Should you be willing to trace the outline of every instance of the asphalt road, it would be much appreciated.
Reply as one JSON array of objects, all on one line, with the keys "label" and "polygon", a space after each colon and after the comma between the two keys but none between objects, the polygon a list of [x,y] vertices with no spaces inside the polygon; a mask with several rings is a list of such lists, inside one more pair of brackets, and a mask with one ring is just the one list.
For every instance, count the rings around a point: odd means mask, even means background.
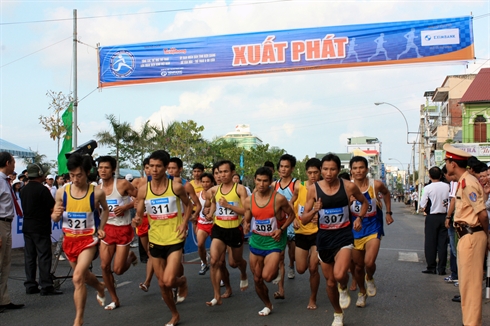
[{"label": "asphalt road", "polygon": [[[366,308],[356,308],[357,292],[351,292],[352,304],[344,313],[344,325],[461,325],[460,304],[451,302],[451,298],[458,293],[458,288],[444,282],[444,276],[422,274],[425,264],[423,249],[423,236],[424,220],[422,215],[413,215],[407,207],[400,203],[393,203],[395,223],[386,227],[377,262],[378,269],[375,275],[378,291],[376,297],[368,298]],[[234,296],[224,300],[222,306],[208,307],[204,303],[212,298],[212,288],[209,276],[198,276],[199,266],[196,253],[185,256],[185,271],[189,285],[189,294],[185,302],[178,305],[181,318],[180,325],[330,325],[333,319],[333,311],[325,292],[325,281],[322,275],[316,310],[306,310],[309,294],[308,275],[296,275],[295,279],[285,281],[285,300],[274,301],[274,309],[270,316],[262,317],[256,313],[264,307],[254,290],[252,275],[248,270],[250,287],[245,293],[239,291],[239,271],[230,270]],[[170,313],[161,298],[156,278],[152,283],[147,293],[140,290],[137,285],[145,279],[145,264],[139,263],[136,267],[132,267],[123,275],[116,277],[121,306],[114,311],[106,311],[97,304],[95,291],[89,287],[85,316],[85,325],[163,325],[170,320]],[[22,250],[14,250],[12,268],[8,286],[13,303],[26,303],[22,310],[8,310],[0,315],[0,325],[70,325],[74,319],[73,286],[70,279],[61,285],[64,295],[43,297],[36,295],[26,295],[23,285],[24,274]],[[483,310],[484,325],[490,325],[490,307],[485,303]],[[69,270],[67,262],[61,262],[56,275],[66,275]],[[98,259],[94,263],[94,271],[100,275],[100,263]],[[276,290],[276,286],[268,284],[270,295]],[[248,245],[243,256],[248,257]]]}]

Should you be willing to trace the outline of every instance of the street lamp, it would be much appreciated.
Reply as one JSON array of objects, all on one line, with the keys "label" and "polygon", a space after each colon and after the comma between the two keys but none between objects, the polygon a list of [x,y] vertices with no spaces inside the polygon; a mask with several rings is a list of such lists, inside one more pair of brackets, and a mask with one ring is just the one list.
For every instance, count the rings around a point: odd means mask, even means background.
[{"label": "street lamp", "polygon": [[[391,106],[400,112],[404,119],[406,125],[407,135],[407,144],[411,144],[408,140],[408,136],[410,132],[409,133],[409,128],[407,120],[404,114],[399,108],[394,105],[390,103],[384,102],[375,102],[374,104],[377,106],[385,104]],[[415,132],[413,133],[417,133],[419,132]]]}]

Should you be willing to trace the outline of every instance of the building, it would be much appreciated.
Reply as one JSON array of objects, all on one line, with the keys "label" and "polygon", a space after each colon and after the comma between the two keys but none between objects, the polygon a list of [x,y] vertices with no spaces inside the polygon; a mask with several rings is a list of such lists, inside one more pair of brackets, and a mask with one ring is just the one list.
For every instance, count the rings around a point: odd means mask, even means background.
[{"label": "building", "polygon": [[[331,153],[338,156],[341,162],[341,172],[344,170],[350,170],[349,166],[350,160],[354,155],[351,153]],[[321,160],[324,156],[328,154],[329,153],[316,153],[315,157]]]},{"label": "building", "polygon": [[384,180],[384,172],[381,161],[381,143],[376,137],[366,136],[360,137],[352,137],[347,139],[347,152],[351,153],[355,156],[364,156],[368,160],[369,166],[369,172],[372,178]]},{"label": "building", "polygon": [[228,133],[221,138],[228,141],[234,141],[238,146],[248,150],[262,144],[263,143],[261,139],[250,132],[250,126],[247,124],[240,124],[235,127],[235,131]]},{"label": "building", "polygon": [[462,97],[459,102],[463,108],[462,121],[462,143],[455,145],[477,157],[481,161],[490,162],[490,130],[489,126],[490,120],[490,68],[483,68],[477,75]]}]

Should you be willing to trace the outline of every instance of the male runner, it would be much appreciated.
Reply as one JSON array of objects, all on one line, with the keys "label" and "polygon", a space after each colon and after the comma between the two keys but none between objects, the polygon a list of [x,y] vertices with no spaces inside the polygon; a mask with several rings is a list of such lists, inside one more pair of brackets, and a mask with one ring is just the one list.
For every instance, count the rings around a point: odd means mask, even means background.
[{"label": "male runner", "polygon": [[[292,177],[292,173],[296,164],[296,158],[289,154],[285,154],[280,157],[277,167],[280,179],[272,184],[275,190],[286,198],[292,207],[293,207],[298,195],[301,183],[300,181]],[[288,237],[287,242],[289,261],[288,278],[292,280],[295,276],[294,268],[295,256],[295,234],[293,225],[290,225],[287,230],[287,235]],[[280,271],[278,283],[278,291],[274,293],[274,299],[285,299],[284,287],[285,267],[284,260],[285,262],[285,251],[281,253],[280,267]]]},{"label": "male runner", "polygon": [[322,168],[321,172],[323,179],[308,188],[307,201],[303,215],[301,219],[303,224],[309,223],[315,215],[318,215],[317,249],[323,273],[327,283],[327,293],[334,310],[334,320],[331,326],[343,326],[343,312],[350,304],[350,298],[347,287],[349,277],[347,272],[351,259],[351,250],[353,246],[353,236],[351,222],[349,216],[349,199],[352,195],[362,204],[360,213],[353,223],[353,228],[358,232],[361,228],[362,220],[368,209],[368,202],[356,185],[346,180],[337,178],[341,167],[340,159],[334,154],[328,154],[322,158]]},{"label": "male runner", "polygon": [[152,179],[147,183],[147,187],[141,187],[138,191],[137,215],[134,220],[134,224],[139,225],[146,208],[150,226],[149,233],[149,246],[154,271],[157,276],[163,298],[172,315],[171,319],[165,326],[177,325],[180,319],[173,296],[172,288],[179,288],[179,295],[184,299],[187,295],[187,282],[186,277],[182,275],[182,269],[181,262],[188,221],[191,213],[191,203],[188,198],[185,190],[181,183],[168,179],[166,173],[169,164],[170,158],[167,152],[163,150],[157,150],[150,155],[149,160],[150,171]]},{"label": "male runner", "polygon": [[273,308],[272,304],[269,298],[267,285],[263,282],[270,282],[277,276],[281,252],[285,249],[287,240],[286,230],[288,226],[295,218],[294,212],[287,199],[272,188],[270,186],[272,182],[272,173],[270,169],[266,167],[260,167],[255,174],[255,192],[245,200],[245,220],[247,227],[251,221],[250,227],[252,232],[249,242],[250,254],[249,258],[251,270],[254,276],[255,289],[258,296],[266,306],[257,313],[261,316],[266,316],[270,314]]},{"label": "male runner", "polygon": [[228,281],[221,271],[222,267],[225,263],[224,257],[227,245],[228,246],[232,257],[229,261],[230,266],[233,268],[239,267],[241,273],[240,288],[242,292],[248,288],[248,280],[246,272],[247,262],[242,258],[243,250],[243,243],[244,239],[243,228],[241,224],[243,215],[245,211],[244,204],[247,197],[247,193],[244,186],[232,182],[232,177],[235,172],[235,165],[230,161],[224,160],[217,163],[221,184],[210,189],[207,196],[211,198],[210,207],[210,211],[207,217],[210,221],[215,215],[215,222],[211,232],[212,239],[210,251],[211,257],[211,280],[213,285],[214,297],[211,301],[205,303],[209,306],[220,305],[222,302],[220,292],[220,280],[224,280],[225,286]]},{"label": "male runner", "polygon": [[[75,153],[68,158],[67,165],[69,171],[71,183],[62,188],[58,189],[55,199],[56,203],[51,216],[53,221],[57,222],[62,218],[62,229],[65,235],[63,242],[63,250],[73,270],[74,298],[76,313],[74,325],[82,325],[87,293],[86,284],[97,290],[97,300],[101,306],[105,305],[104,283],[99,282],[94,274],[88,269],[96,254],[98,241],[106,236],[104,229],[108,218],[108,207],[105,194],[102,190],[89,183],[88,176],[92,167],[92,158]],[[98,211],[99,207],[103,208],[99,226]]]},{"label": "male runner", "polygon": [[193,180],[190,181],[190,183],[194,188],[196,194],[202,191],[203,189],[202,183],[201,180],[202,175],[204,172],[204,165],[200,163],[196,163],[192,166],[192,170]]},{"label": "male runner", "polygon": [[211,231],[213,226],[213,220],[209,221],[204,213],[205,204],[207,196],[206,195],[207,191],[212,187],[216,185],[213,175],[205,172],[201,177],[201,183],[203,190],[197,194],[202,208],[197,220],[197,230],[196,234],[197,240],[198,253],[201,259],[201,268],[198,275],[204,275],[209,269],[209,263],[205,245],[206,243],[206,239],[211,235]]},{"label": "male runner", "polygon": [[296,246],[295,251],[296,267],[299,274],[303,274],[308,268],[310,276],[310,290],[311,292],[307,309],[313,310],[317,308],[316,304],[317,296],[320,280],[320,276],[318,272],[318,267],[319,261],[317,253],[316,240],[318,229],[316,216],[307,224],[302,224],[301,219],[307,199],[307,189],[320,180],[321,161],[316,158],[311,158],[306,163],[306,173],[308,178],[304,185],[300,186],[299,194],[294,206],[294,210],[298,217],[294,220],[295,236],[295,240]]},{"label": "male runner", "polygon": [[180,177],[183,169],[183,163],[181,159],[177,157],[171,157],[167,170],[168,174],[173,177],[176,182],[181,182],[188,195],[192,201],[193,205],[192,220],[197,220],[197,217],[202,208],[199,200],[196,194],[195,188],[185,179]]},{"label": "male runner", "polygon": [[[101,180],[100,189],[104,190],[109,209],[109,217],[105,227],[106,237],[101,241],[100,250],[100,256],[102,273],[105,285],[112,299],[111,303],[104,308],[107,310],[112,310],[117,308],[120,304],[119,299],[116,293],[114,282],[113,272],[117,275],[122,275],[132,264],[136,265],[137,261],[136,255],[129,248],[134,236],[131,221],[130,209],[133,208],[134,202],[130,200],[129,196],[136,196],[137,192],[133,185],[125,179],[117,179],[114,175],[117,163],[113,157],[109,156],[102,156],[97,159],[98,163],[98,173]],[[111,270],[111,264],[114,257],[114,263]]]},{"label": "male runner", "polygon": [[[359,231],[354,230],[354,249],[351,253],[356,266],[354,275],[359,288],[358,298],[356,304],[357,307],[364,307],[366,303],[366,296],[372,297],[376,295],[376,287],[373,276],[376,270],[376,259],[379,251],[381,238],[384,234],[383,228],[382,207],[381,203],[377,198],[377,194],[382,194],[386,209],[386,223],[389,225],[393,223],[391,208],[391,195],[384,183],[379,180],[369,179],[367,176],[368,172],[368,163],[365,157],[359,156],[354,156],[349,163],[354,184],[361,190],[368,203],[368,209],[362,220],[362,229]],[[354,201],[350,208],[352,216],[357,218],[360,214],[361,210],[361,203],[358,201]],[[364,281],[366,281],[366,288]]]}]

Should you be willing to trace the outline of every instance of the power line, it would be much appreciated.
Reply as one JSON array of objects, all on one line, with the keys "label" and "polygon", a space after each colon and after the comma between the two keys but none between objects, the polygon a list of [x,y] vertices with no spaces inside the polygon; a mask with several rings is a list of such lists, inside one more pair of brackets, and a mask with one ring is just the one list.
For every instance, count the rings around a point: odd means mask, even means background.
[{"label": "power line", "polygon": [[[172,9],[168,10],[160,10],[147,12],[137,13],[115,14],[103,15],[97,16],[77,17],[78,20],[93,19],[105,18],[110,17],[120,17],[127,16],[144,15],[155,14],[168,13],[188,11],[213,9],[227,7],[234,7],[256,5],[268,4],[272,3],[285,2],[293,1],[291,0],[272,0],[274,1],[244,3],[229,5],[219,5],[207,7],[193,8]],[[18,22],[4,22],[0,23],[0,25],[17,25],[22,24],[45,23],[52,22],[69,21],[73,20],[72,16],[71,18],[66,18],[43,20],[22,21]]]},{"label": "power line", "polygon": [[32,55],[39,52],[44,50],[48,48],[58,44],[64,41],[72,38],[72,36],[70,36],[62,40],[47,46],[40,49],[24,56],[14,60],[1,66],[0,67],[1,68],[5,67],[6,66],[16,62]]}]

